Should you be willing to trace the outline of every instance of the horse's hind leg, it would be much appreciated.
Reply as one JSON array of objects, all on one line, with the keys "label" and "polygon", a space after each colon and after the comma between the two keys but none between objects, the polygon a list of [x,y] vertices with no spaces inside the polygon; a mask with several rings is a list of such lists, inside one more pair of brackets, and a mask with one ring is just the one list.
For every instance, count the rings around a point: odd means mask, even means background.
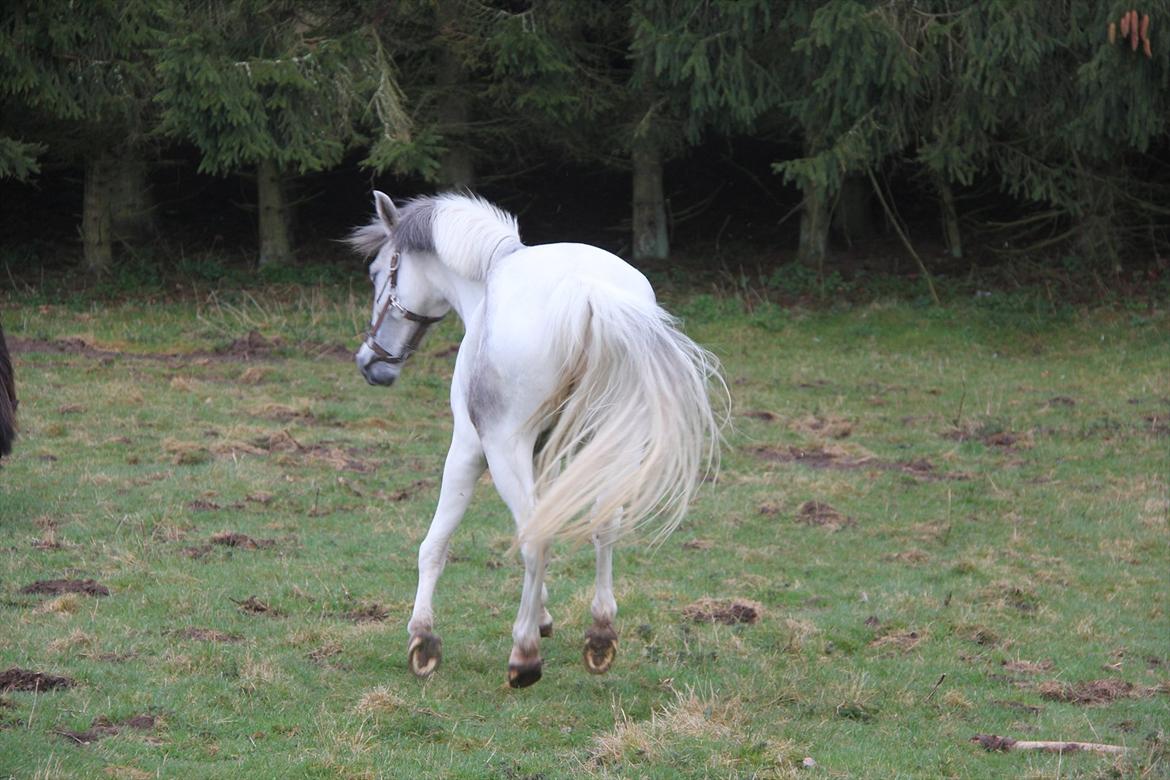
[{"label": "horse's hind leg", "polygon": [[594,674],[603,674],[610,669],[617,650],[617,635],[613,625],[617,609],[612,582],[612,565],[613,551],[621,516],[620,510],[608,525],[599,530],[593,537],[596,554],[596,575],[595,594],[591,607],[593,626],[586,631],[583,658],[587,670]]},{"label": "horse's hind leg", "polygon": [[438,505],[430,527],[419,549],[419,581],[413,612],[408,627],[410,638],[408,649],[408,663],[412,672],[421,678],[430,675],[437,667],[441,659],[441,641],[434,632],[432,600],[437,581],[445,565],[450,537],[459,524],[471,499],[474,486],[486,467],[478,436],[469,422],[456,415],[455,432],[445,463]]},{"label": "horse's hind leg", "polygon": [[[521,601],[513,628],[513,647],[509,658],[508,681],[510,686],[516,688],[529,686],[541,678],[542,670],[539,643],[543,625],[551,631],[551,619],[543,606],[547,592],[544,588],[544,576],[548,549],[547,544],[521,543],[521,554],[525,568]],[[484,446],[495,487],[513,514],[518,530],[522,535],[526,519],[530,516],[533,504],[533,469],[531,456],[533,440],[519,441],[516,434],[511,434],[499,443],[490,435],[484,436]]]},{"label": "horse's hind leg", "polygon": [[541,590],[541,616],[539,624],[539,633],[542,638],[547,638],[553,636],[553,619],[547,608],[548,596],[547,586],[542,581]]},{"label": "horse's hind leg", "polygon": [[520,605],[513,628],[513,647],[509,657],[508,680],[511,687],[517,688],[526,687],[538,681],[542,674],[542,662],[539,649],[539,638],[542,634],[541,623],[542,602],[541,597],[548,549],[546,545],[537,545],[526,543],[521,545],[521,553],[525,566],[525,573]]}]

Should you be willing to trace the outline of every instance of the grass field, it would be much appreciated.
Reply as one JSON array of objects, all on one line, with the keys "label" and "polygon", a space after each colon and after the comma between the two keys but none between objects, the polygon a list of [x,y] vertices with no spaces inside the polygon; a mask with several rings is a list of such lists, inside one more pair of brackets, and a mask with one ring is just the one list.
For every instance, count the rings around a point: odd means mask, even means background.
[{"label": "grass field", "polygon": [[[0,470],[0,671],[14,688],[0,693],[0,777],[484,777],[544,779],[567,777],[1170,777],[1170,320],[1164,310],[1047,311],[985,299],[935,309],[881,302],[841,311],[788,310],[704,295],[678,295],[667,304],[684,316],[688,332],[722,358],[735,407],[719,478],[702,492],[683,528],[659,549],[625,548],[615,561],[621,647],[612,673],[590,677],[579,661],[593,578],[591,550],[556,549],[548,585],[557,634],[544,642],[545,678],[531,689],[510,690],[504,680],[522,568],[509,553],[511,521],[486,479],[454,543],[435,603],[445,662],[433,679],[420,683],[405,670],[406,623],[415,584],[415,552],[432,514],[450,427],[447,391],[460,329],[453,321],[437,327],[393,390],[366,387],[348,357],[367,310],[364,288],[276,286],[148,303],[6,302],[0,312],[14,355],[21,402],[18,449]],[[1124,745],[1124,755],[986,751],[969,741],[975,734]],[[741,599],[744,609],[724,611],[730,624],[695,619],[704,599]],[[41,691],[13,669],[69,678],[70,686]]]}]

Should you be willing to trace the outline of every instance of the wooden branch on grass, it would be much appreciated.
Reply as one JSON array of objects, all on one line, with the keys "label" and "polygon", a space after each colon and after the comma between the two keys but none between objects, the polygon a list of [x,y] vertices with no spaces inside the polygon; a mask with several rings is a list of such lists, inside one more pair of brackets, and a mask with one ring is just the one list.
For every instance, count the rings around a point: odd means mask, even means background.
[{"label": "wooden branch on grass", "polygon": [[1016,740],[1009,737],[1002,737],[994,735],[980,734],[970,738],[971,742],[980,744],[984,748],[989,751],[1034,750],[1063,753],[1068,752],[1085,751],[1106,754],[1124,754],[1129,749],[1123,746],[1097,743],[1070,741],[1034,741]]}]

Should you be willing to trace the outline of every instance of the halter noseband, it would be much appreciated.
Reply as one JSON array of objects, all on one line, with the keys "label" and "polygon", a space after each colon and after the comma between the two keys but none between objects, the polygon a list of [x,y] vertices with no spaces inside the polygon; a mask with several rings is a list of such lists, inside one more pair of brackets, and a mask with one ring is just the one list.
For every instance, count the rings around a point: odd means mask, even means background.
[{"label": "halter noseband", "polygon": [[[383,289],[388,297],[382,306],[374,323],[366,334],[365,343],[376,355],[369,363],[384,362],[390,364],[400,364],[405,362],[416,350],[427,330],[433,324],[440,321],[443,317],[428,317],[412,312],[402,305],[396,294],[400,255],[396,251],[391,259],[388,279]],[[376,336],[388,313],[391,308],[398,310],[404,319],[418,324],[404,345],[401,355],[393,355],[378,343]]]}]

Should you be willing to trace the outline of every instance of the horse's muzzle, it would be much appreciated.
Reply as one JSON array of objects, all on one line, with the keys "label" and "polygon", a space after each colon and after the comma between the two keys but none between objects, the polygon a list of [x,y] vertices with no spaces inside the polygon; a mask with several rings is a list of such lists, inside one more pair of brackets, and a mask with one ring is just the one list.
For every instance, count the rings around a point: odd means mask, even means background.
[{"label": "horse's muzzle", "polygon": [[369,384],[379,386],[390,387],[396,380],[400,372],[400,366],[391,364],[378,359],[364,344],[355,356],[355,361],[362,375]]}]

